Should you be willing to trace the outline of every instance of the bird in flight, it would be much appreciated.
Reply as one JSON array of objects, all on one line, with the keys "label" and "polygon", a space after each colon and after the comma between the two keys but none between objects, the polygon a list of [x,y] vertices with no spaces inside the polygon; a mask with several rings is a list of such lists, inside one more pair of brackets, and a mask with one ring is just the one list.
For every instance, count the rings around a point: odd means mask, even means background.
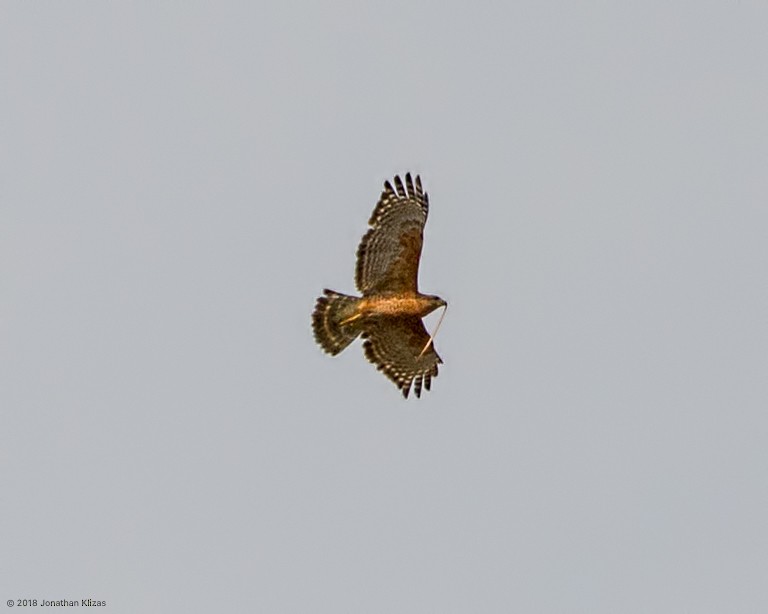
[{"label": "bird in flight", "polygon": [[384,189],[369,221],[370,228],[363,237],[357,251],[356,285],[362,296],[352,296],[325,289],[324,295],[318,298],[312,317],[315,340],[328,354],[337,355],[359,336],[364,339],[363,348],[366,358],[395,383],[406,399],[412,387],[419,398],[423,387],[428,390],[442,360],[434,349],[433,338],[425,329],[422,318],[440,307],[447,307],[447,302],[437,296],[420,294],[417,286],[418,270],[423,241],[423,230],[427,219],[429,202],[418,175],[414,179],[407,172],[404,184],[399,176],[395,176],[393,182],[385,181]]}]

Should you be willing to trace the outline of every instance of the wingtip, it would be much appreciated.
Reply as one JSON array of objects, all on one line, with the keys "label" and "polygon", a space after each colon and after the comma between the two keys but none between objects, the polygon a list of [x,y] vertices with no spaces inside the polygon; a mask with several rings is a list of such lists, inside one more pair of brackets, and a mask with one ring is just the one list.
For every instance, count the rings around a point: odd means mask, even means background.
[{"label": "wingtip", "polygon": [[399,197],[403,198],[407,196],[407,193],[404,187],[401,177],[397,174],[394,178],[394,182],[397,193]]}]

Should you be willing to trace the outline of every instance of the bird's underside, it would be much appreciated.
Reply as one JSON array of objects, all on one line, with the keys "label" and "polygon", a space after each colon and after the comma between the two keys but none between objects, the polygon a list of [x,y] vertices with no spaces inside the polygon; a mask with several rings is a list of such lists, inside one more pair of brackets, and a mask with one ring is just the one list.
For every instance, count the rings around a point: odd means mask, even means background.
[{"label": "bird's underside", "polygon": [[361,297],[350,296],[326,289],[323,296],[318,298],[313,315],[313,328],[316,341],[327,352],[333,355],[340,353],[358,336],[363,337],[364,356],[397,385],[407,399],[412,386],[418,398],[423,388],[430,389],[431,381],[438,373],[438,364],[442,362],[421,319],[437,308],[447,306],[440,297],[420,294],[417,288],[418,267],[423,241],[423,229],[428,215],[428,199],[418,176],[413,180],[408,172],[404,184],[398,175],[394,179],[394,189],[388,180],[369,222],[371,227],[363,238],[357,252],[356,281]]}]

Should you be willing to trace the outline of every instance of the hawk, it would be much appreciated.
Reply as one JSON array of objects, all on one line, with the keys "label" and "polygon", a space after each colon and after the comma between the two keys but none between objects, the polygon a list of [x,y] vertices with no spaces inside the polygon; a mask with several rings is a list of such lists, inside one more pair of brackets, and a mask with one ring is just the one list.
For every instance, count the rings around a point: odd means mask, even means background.
[{"label": "hawk", "polygon": [[442,363],[422,322],[422,318],[437,308],[447,306],[447,302],[437,296],[420,294],[417,287],[418,270],[423,241],[423,230],[427,219],[429,202],[418,175],[414,179],[407,172],[404,183],[398,175],[394,177],[393,183],[387,182],[369,221],[370,228],[363,237],[357,251],[356,285],[363,297],[350,296],[326,289],[318,299],[312,317],[315,340],[328,354],[337,355],[359,336],[363,339],[364,356],[397,385],[406,399],[412,387],[418,398],[423,388],[430,389],[431,381],[438,373],[438,364]]}]

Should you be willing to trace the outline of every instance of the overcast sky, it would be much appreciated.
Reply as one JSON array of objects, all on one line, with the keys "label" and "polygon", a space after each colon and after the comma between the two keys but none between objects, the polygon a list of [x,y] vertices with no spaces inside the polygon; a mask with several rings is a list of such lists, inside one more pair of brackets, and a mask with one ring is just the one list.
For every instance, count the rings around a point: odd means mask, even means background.
[{"label": "overcast sky", "polygon": [[[755,0],[655,2],[168,2],[5,2],[0,20],[0,599],[104,599],[106,612],[461,613],[469,612],[710,614],[768,612],[768,46],[768,4]],[[359,342],[331,359],[313,341],[309,315],[323,287],[352,293],[355,251],[385,180],[405,171],[420,173],[431,202],[419,288],[450,303],[435,345],[445,362],[430,392],[408,400],[363,357]]]}]

